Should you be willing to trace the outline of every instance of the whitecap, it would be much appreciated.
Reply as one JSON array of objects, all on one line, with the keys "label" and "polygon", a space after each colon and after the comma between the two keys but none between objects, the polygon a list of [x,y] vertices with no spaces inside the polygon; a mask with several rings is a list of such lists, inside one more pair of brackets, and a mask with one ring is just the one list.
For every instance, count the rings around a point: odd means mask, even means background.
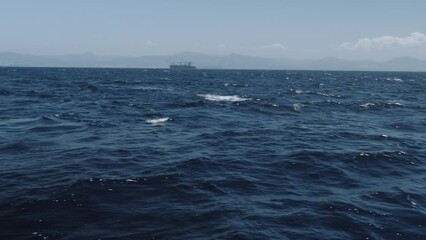
[{"label": "whitecap", "polygon": [[370,156],[370,154],[365,152],[362,152],[358,154],[361,156],[365,156],[366,157]]},{"label": "whitecap", "polygon": [[163,118],[153,119],[147,120],[144,122],[149,123],[154,125],[163,124],[171,119],[169,117],[165,117]]},{"label": "whitecap", "polygon": [[296,111],[300,111],[302,107],[306,106],[300,103],[296,103],[294,104],[293,105],[293,109]]},{"label": "whitecap", "polygon": [[366,108],[367,108],[375,106],[375,104],[373,103],[366,103],[359,106]]},{"label": "whitecap", "polygon": [[223,95],[205,94],[199,94],[196,96],[202,97],[207,100],[212,101],[219,101],[236,102],[251,100],[249,98],[245,98],[235,95],[231,95],[227,96]]},{"label": "whitecap", "polygon": [[393,78],[386,78],[386,80],[391,81],[402,82],[404,81],[400,78],[395,77]]},{"label": "whitecap", "polygon": [[404,107],[404,104],[394,101],[390,102],[387,104],[390,106]]},{"label": "whitecap", "polygon": [[301,90],[295,90],[295,93],[298,94],[302,94],[304,92]]}]

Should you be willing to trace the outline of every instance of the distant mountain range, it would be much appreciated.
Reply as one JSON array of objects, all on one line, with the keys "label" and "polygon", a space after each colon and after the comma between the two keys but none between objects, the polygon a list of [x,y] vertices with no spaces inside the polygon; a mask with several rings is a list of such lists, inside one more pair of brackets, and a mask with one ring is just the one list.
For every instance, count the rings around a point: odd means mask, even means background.
[{"label": "distant mountain range", "polygon": [[255,57],[233,54],[218,56],[192,52],[184,52],[172,55],[156,56],[127,57],[119,56],[100,56],[89,53],[82,54],[55,56],[42,56],[21,54],[5,52],[0,54],[0,66],[31,67],[84,67],[105,68],[109,67],[114,68],[168,68],[170,63],[184,61],[190,61],[199,68],[206,69],[268,69],[291,70],[333,70],[376,71],[426,71],[426,61],[408,57],[395,58],[390,60],[381,62],[373,61],[357,61],[345,60],[329,57],[317,60],[304,60],[278,59]]}]

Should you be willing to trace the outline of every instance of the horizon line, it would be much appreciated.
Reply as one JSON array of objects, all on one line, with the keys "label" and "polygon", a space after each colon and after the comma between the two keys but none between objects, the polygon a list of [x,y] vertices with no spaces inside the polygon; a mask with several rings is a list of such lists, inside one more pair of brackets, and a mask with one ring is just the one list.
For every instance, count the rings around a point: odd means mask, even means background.
[{"label": "horizon line", "polygon": [[213,70],[228,71],[291,71],[298,72],[302,71],[315,72],[385,72],[396,73],[400,72],[407,73],[426,73],[426,70],[422,71],[404,70],[346,70],[328,69],[330,70],[324,69],[266,69],[258,68],[260,69],[238,68],[200,68],[188,70],[172,70],[169,68],[157,67],[159,68],[153,67],[111,67],[113,66],[107,67],[80,67],[66,66],[64,67],[56,66],[6,66],[0,65],[0,69],[3,68],[42,68],[47,69],[45,68],[56,69],[117,69],[150,70],[168,70],[177,72],[186,71],[184,72],[190,71],[194,71],[205,70],[209,71]]},{"label": "horizon line", "polygon": [[22,53],[10,51],[0,51],[0,54],[12,54],[24,56],[49,57],[59,57],[76,56],[80,56],[89,55],[99,57],[108,57],[115,58],[124,57],[128,58],[151,57],[163,57],[174,56],[182,54],[195,54],[208,56],[215,57],[226,57],[234,55],[239,56],[245,57],[265,59],[272,60],[281,60],[304,61],[317,61],[327,59],[332,59],[346,61],[351,61],[355,62],[362,61],[381,63],[387,62],[396,59],[411,59],[421,61],[426,61],[426,59],[417,58],[417,57],[406,56],[394,57],[383,60],[361,59],[350,59],[331,56],[327,56],[319,58],[303,58],[271,57],[248,55],[236,53],[218,54],[213,54],[201,52],[191,51],[182,51],[174,53],[166,54],[158,54],[136,55],[104,55],[91,52],[72,53],[62,54],[42,54],[26,53]]}]

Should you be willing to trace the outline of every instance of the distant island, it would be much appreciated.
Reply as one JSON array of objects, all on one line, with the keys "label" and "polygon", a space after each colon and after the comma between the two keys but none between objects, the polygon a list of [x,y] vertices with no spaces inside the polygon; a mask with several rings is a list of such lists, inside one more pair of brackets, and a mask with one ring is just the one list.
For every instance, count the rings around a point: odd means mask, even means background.
[{"label": "distant island", "polygon": [[277,59],[247,56],[237,54],[221,55],[209,55],[201,53],[191,52],[184,52],[172,55],[154,56],[127,57],[123,56],[99,56],[91,53],[56,56],[44,56],[21,54],[9,52],[4,52],[0,54],[0,66],[7,67],[82,67],[105,68],[169,68],[170,63],[179,62],[193,62],[198,68],[205,69],[254,69],[277,70],[336,70],[359,71],[426,71],[426,61],[414,58],[406,57],[396,58],[381,62],[374,61],[346,60],[330,57],[314,60]]}]

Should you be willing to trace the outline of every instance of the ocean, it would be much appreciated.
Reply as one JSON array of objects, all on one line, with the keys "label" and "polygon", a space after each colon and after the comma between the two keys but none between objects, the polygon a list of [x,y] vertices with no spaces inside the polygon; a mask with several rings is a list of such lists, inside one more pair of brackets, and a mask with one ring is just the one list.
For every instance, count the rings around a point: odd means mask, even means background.
[{"label": "ocean", "polygon": [[8,68],[0,68],[0,239],[365,239],[426,239],[426,73],[401,72],[264,71],[258,70],[205,70],[175,71],[160,69]]}]

